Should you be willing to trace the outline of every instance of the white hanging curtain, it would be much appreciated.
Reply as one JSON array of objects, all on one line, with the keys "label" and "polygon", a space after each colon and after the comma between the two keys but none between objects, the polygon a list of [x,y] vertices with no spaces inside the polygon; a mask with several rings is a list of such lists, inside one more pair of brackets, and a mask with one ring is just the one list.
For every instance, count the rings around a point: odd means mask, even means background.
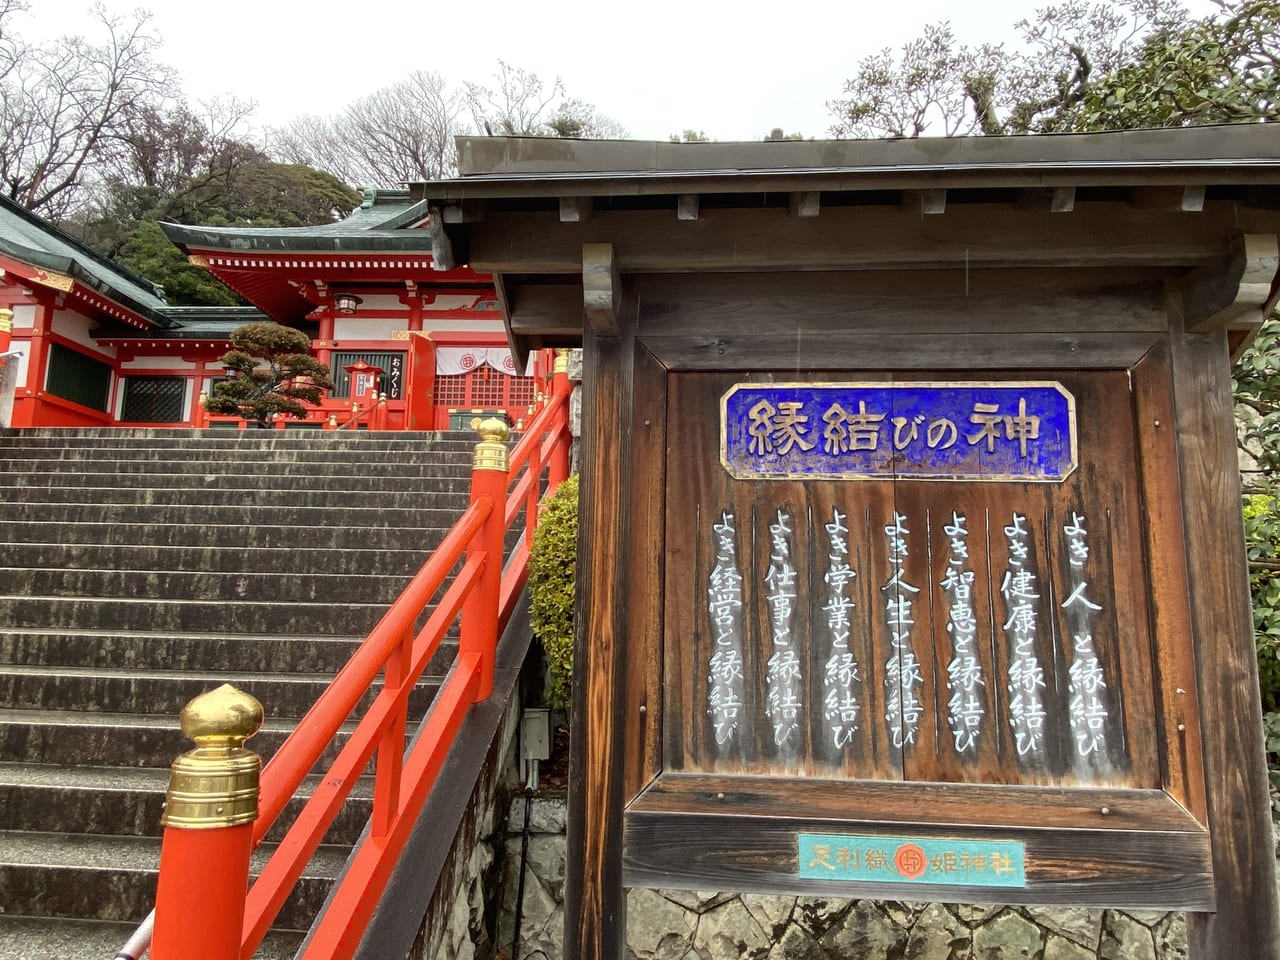
[{"label": "white hanging curtain", "polygon": [[464,374],[486,365],[503,374],[511,376],[519,375],[513,357],[509,349],[505,347],[489,346],[478,346],[474,347],[440,347],[436,348],[437,374],[446,376]]}]

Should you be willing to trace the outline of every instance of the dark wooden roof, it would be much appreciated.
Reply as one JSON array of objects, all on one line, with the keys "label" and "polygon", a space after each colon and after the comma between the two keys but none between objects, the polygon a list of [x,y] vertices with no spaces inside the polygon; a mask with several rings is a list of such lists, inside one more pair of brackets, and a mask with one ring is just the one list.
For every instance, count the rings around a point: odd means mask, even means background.
[{"label": "dark wooden roof", "polygon": [[1249,286],[1249,303],[1271,282],[1273,253],[1280,228],[1280,127],[1264,124],[1040,136],[688,144],[519,138],[458,138],[461,177],[410,185],[410,196],[428,207],[442,250],[496,279],[515,351],[578,340],[583,320],[608,330],[627,276],[732,275],[737,287],[750,275],[791,274],[790,291],[817,289],[820,274],[959,269],[1205,269]]},{"label": "dark wooden roof", "polygon": [[1237,125],[1031,136],[721,143],[678,143],[549,139],[458,137],[461,178],[410,185],[411,196],[436,202],[521,197],[600,196],[814,190],[828,191],[984,187],[1031,187],[1189,183],[1217,184],[1280,183],[1280,129],[1266,124]]}]

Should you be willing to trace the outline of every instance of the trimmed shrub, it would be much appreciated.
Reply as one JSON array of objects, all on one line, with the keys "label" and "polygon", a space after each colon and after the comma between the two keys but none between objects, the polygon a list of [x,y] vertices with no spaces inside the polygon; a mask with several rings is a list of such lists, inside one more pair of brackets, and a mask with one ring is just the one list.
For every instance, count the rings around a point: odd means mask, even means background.
[{"label": "trimmed shrub", "polygon": [[570,702],[572,685],[578,522],[578,476],[570,476],[545,502],[539,525],[535,533],[529,561],[530,612],[533,630],[542,642],[547,659],[549,683],[545,692],[545,703],[554,708],[567,709]]}]

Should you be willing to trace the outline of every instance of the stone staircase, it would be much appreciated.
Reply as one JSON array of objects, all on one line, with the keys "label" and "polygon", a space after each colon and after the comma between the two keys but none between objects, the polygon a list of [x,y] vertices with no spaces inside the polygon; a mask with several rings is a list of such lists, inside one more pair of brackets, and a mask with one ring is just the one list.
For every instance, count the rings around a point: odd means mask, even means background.
[{"label": "stone staircase", "polygon": [[[175,714],[191,697],[228,681],[258,697],[267,712],[263,731],[249,743],[266,761],[467,505],[472,438],[468,434],[88,429],[0,430],[0,959],[109,958],[153,904],[160,818],[170,761],[188,748]],[[368,815],[368,783],[327,836],[259,956],[291,956]],[[450,646],[429,670],[410,708],[421,716],[453,651]]]}]

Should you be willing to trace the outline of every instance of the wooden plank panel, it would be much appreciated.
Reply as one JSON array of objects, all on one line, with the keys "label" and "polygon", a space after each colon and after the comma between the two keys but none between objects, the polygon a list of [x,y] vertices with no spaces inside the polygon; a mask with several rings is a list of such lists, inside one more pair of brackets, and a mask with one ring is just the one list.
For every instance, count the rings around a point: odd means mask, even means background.
[{"label": "wooden plank panel", "polygon": [[[628,748],[624,753],[623,795],[628,802],[661,771],[661,730],[668,719],[664,714],[662,698],[662,599],[665,587],[662,561],[667,488],[666,450],[668,441],[666,371],[641,345],[635,348],[633,415],[630,428],[632,457],[627,597],[628,641],[625,657],[625,722]],[[679,727],[678,716],[670,718]]]},{"label": "wooden plank panel", "polygon": [[1147,609],[1146,571],[1142,545],[1132,400],[1127,372],[1060,376],[1076,398],[1081,440],[1081,465],[1067,482],[1051,489],[1051,535],[1047,538],[1059,656],[1058,703],[1081,722],[1068,729],[1066,780],[1087,784],[1123,783],[1130,786],[1155,787],[1161,784],[1158,754],[1151,732],[1155,729],[1151,627]]},{"label": "wooden plank panel", "polygon": [[[1034,784],[1074,783],[1154,787],[1162,781],[1154,738],[1143,732],[1154,729],[1150,625],[1147,614],[1127,375],[1115,373],[1039,372],[1037,379],[1059,379],[1076,398],[1082,465],[1062,483],[869,481],[733,480],[719,462],[719,400],[739,374],[674,374],[668,420],[679,427],[680,444],[671,446],[668,474],[684,481],[670,499],[667,521],[666,716],[687,721],[667,726],[666,759],[671,770]],[[833,657],[827,579],[831,545],[826,525],[838,517],[853,571],[847,652],[858,681],[855,737],[834,727],[826,678]],[[716,657],[713,575],[727,567],[739,581],[731,743],[718,742],[713,730]],[[958,661],[947,572],[956,535],[950,524],[968,525],[961,540],[972,599],[973,638]],[[776,664],[793,653],[794,711],[805,718],[789,750],[778,749]],[[795,598],[787,597],[785,630],[778,629],[779,596],[773,585],[783,559]],[[717,554],[715,525],[732,517],[734,553],[728,564]],[[1076,548],[1090,561],[1078,565],[1091,584],[1070,579]],[[908,419],[889,412],[883,430],[909,431]],[[815,442],[821,437],[817,414],[809,409],[807,431]],[[945,373],[916,372],[912,380],[946,380]],[[1096,722],[1099,734],[1080,741],[1085,726]],[[978,732],[956,731],[967,715]],[[791,374],[758,374],[762,381]]]},{"label": "wooden plank panel", "polygon": [[470,263],[479,272],[534,273],[578,273],[581,269],[581,243],[613,242],[622,273],[719,270],[743,271],[877,269],[896,266],[983,265],[1051,265],[1056,266],[1191,265],[1224,252],[1231,232],[1237,229],[1234,204],[1214,205],[1198,216],[1198,230],[1183,230],[1182,213],[1137,209],[1117,220],[1109,203],[1078,203],[1070,217],[994,204],[955,205],[941,216],[922,217],[879,206],[829,208],[814,220],[791,217],[787,209],[701,209],[699,220],[672,232],[669,211],[597,211],[589,221],[565,230],[555,212],[491,212],[480,229],[473,229]]},{"label": "wooden plank panel", "polygon": [[[722,772],[777,771],[805,772],[838,771],[850,776],[899,777],[900,751],[889,746],[885,712],[885,635],[878,586],[890,577],[881,523],[892,511],[890,482],[830,485],[789,482],[752,483],[732,480],[719,462],[718,412],[720,395],[741,378],[731,374],[672,376],[668,418],[681,439],[670,446],[668,474],[682,477],[668,500],[664,682],[666,717],[685,717],[685,723],[666,723],[665,756],[669,769],[714,769]],[[828,750],[823,678],[830,655],[829,638],[821,629],[822,584],[827,562],[824,525],[837,509],[847,527],[855,576],[850,596],[859,612],[850,645],[860,678],[855,736]],[[741,723],[731,743],[717,744],[708,701],[716,634],[708,602],[712,572],[718,567],[714,527],[732,517],[736,550],[734,575],[741,577]],[[791,531],[786,538],[798,596],[789,622],[799,669],[794,756],[779,748],[770,708],[770,659],[785,654],[775,639],[773,617],[778,608],[771,578],[774,551],[771,530],[781,522]]]},{"label": "wooden plank panel", "polygon": [[1280,924],[1275,893],[1275,863],[1262,740],[1250,598],[1247,583],[1227,351],[1225,333],[1201,336],[1184,334],[1180,300],[1174,291],[1170,298],[1172,376],[1178,440],[1178,459],[1188,562],[1192,576],[1191,621],[1195,643],[1207,787],[1209,829],[1213,839],[1213,870],[1219,905],[1215,915],[1190,915],[1188,924],[1192,958],[1280,956]]},{"label": "wooden plank panel", "polygon": [[[584,394],[580,516],[580,552],[576,586],[579,608],[575,640],[568,844],[573,853],[566,862],[566,901],[565,957],[596,958],[622,956],[626,908],[621,884],[622,770],[624,753],[624,666],[627,654],[626,598],[628,586],[627,542],[629,523],[631,460],[630,431],[618,427],[631,422],[633,342],[629,339],[602,340],[587,333],[584,339]],[[634,329],[634,317],[624,330]]]},{"label": "wooden plank panel", "polygon": [[828,371],[848,368],[851,358],[874,357],[878,369],[903,370],[925,368],[983,370],[998,364],[1004,370],[1018,370],[1060,367],[1128,369],[1156,343],[1159,333],[1076,334],[1072,333],[977,334],[951,339],[933,335],[832,332],[817,336],[800,329],[792,337],[765,338],[750,334],[695,334],[664,336],[645,335],[644,343],[668,369],[682,371],[734,368],[752,370],[777,368],[781,359],[798,369]]},{"label": "wooden plank panel", "polygon": [[[881,519],[891,512],[893,491],[890,482],[865,482],[857,484],[810,484],[812,546],[815,587],[811,595],[810,676],[812,775],[872,778],[882,781],[902,778],[901,750],[891,746],[886,718],[887,685],[882,585],[890,577]],[[847,527],[847,564],[855,575],[844,591],[832,591],[826,579],[835,555],[832,535],[841,536],[837,523]],[[836,649],[830,610],[834,594],[849,599],[847,650]],[[835,704],[827,702],[834,692]]]},{"label": "wooden plank panel", "polygon": [[775,323],[782,320],[778,308],[793,303],[823,303],[836,315],[844,298],[864,296],[917,303],[919,297],[980,298],[1035,301],[1060,297],[1069,306],[1075,298],[1092,296],[1131,301],[1129,306],[1116,309],[1139,311],[1144,318],[1142,329],[1165,329],[1168,321],[1163,309],[1164,268],[1116,265],[1079,268],[1047,266],[1033,271],[1016,268],[966,266],[962,265],[931,268],[824,271],[781,270],[764,273],[718,272],[646,274],[629,278],[641,303],[642,323],[638,333],[649,332],[649,316],[685,309],[695,316],[704,308],[721,302],[739,307],[763,300],[774,313]]},{"label": "wooden plank panel", "polygon": [[1189,603],[1191,593],[1184,541],[1178,472],[1169,466],[1177,462],[1177,443],[1172,393],[1170,347],[1166,340],[1145,357],[1132,372],[1138,443],[1138,466],[1144,505],[1143,516],[1144,553],[1150,572],[1150,605],[1157,671],[1154,688],[1157,704],[1157,721],[1165,734],[1160,743],[1164,788],[1204,824],[1207,817],[1195,654],[1192,644]]},{"label": "wooden plank panel", "polygon": [[908,783],[810,778],[799,791],[793,781],[765,776],[730,776],[664,773],[627,807],[632,812],[681,814],[699,811],[729,816],[764,816],[783,808],[789,817],[898,829],[912,824],[971,825],[1000,830],[1032,822],[1036,829],[1052,830],[1071,829],[1147,830],[1201,837],[1206,832],[1189,813],[1160,790],[1050,786],[1032,790],[1014,785]]},{"label": "wooden plank panel", "polygon": [[516,283],[508,280],[505,287],[509,331],[519,337],[534,333],[557,336],[580,335],[583,327],[583,292],[580,284],[534,284]]},{"label": "wooden plank panel", "polygon": [[968,333],[1014,334],[1055,329],[1076,334],[1088,332],[1163,332],[1167,329],[1161,285],[1113,292],[1041,291],[1016,297],[1010,292],[965,292],[963,274],[914,279],[896,271],[897,280],[910,295],[859,291],[852,282],[849,294],[821,294],[811,290],[791,296],[780,293],[754,300],[733,288],[733,278],[708,283],[690,299],[678,299],[663,291],[642,294],[641,334],[645,337],[679,336],[693,330],[704,336],[777,334],[781,330],[816,337],[840,332],[873,333],[910,333],[952,336],[961,327]]},{"label": "wooden plank panel", "polygon": [[1208,838],[1203,834],[1164,833],[1152,830],[1078,830],[1064,833],[1024,827],[1002,829],[998,834],[984,827],[925,827],[905,831],[912,836],[978,840],[999,839],[1025,843],[1026,887],[1001,887],[856,883],[801,879],[797,875],[797,833],[858,833],[839,821],[628,812],[625,819],[624,881],[629,885],[735,890],[745,892],[806,894],[833,897],[892,899],[926,899],[946,902],[1014,904],[1023,903],[1163,909],[1210,909],[1215,901],[1208,871]]},{"label": "wooden plank panel", "polygon": [[[920,749],[908,754],[906,769],[910,780],[1005,782],[1017,779],[1017,768],[1007,765],[1008,720],[1003,688],[1005,672],[995,630],[994,594],[998,587],[990,562],[989,504],[979,483],[947,483],[940,498],[937,485],[898,482],[895,487],[895,507],[915,532],[921,617],[914,645],[932,680],[926,711],[928,739],[921,738]],[[972,634],[969,643],[962,636],[958,655],[952,610],[961,626],[972,615]],[[1001,756],[1006,757],[1006,767],[1001,770]],[[957,598],[956,586],[964,599]]]}]

